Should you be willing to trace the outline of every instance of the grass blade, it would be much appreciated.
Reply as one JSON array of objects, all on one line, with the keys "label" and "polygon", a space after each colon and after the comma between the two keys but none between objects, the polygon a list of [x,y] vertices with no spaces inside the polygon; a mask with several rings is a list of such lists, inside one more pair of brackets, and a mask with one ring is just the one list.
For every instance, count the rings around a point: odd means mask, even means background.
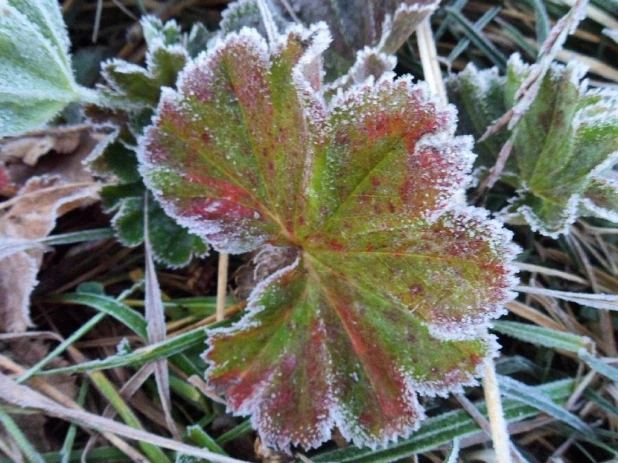
[{"label": "grass blade", "polygon": [[59,245],[64,245],[105,239],[114,237],[114,230],[111,228],[101,228],[99,229],[94,229],[57,235],[47,237],[38,241],[39,243],[50,246]]},{"label": "grass blade", "polygon": [[523,293],[555,298],[579,304],[583,306],[587,306],[599,309],[618,311],[618,295],[606,294],[594,294],[571,292],[559,291],[542,288],[527,286],[519,286],[514,289],[522,293]]},{"label": "grass blade", "polygon": [[134,366],[164,358],[180,353],[190,348],[203,345],[206,339],[206,334],[204,328],[199,328],[167,340],[163,342],[143,347],[127,354],[110,356],[102,360],[96,360],[82,363],[77,365],[39,372],[39,375],[47,375],[61,373],[75,373],[121,367],[130,365]]},{"label": "grass blade", "polygon": [[506,376],[499,377],[501,391],[505,396],[536,408],[541,411],[567,424],[586,435],[593,436],[593,430],[578,417],[561,406],[556,404],[552,399],[533,387],[525,384]]},{"label": "grass blade", "polygon": [[219,444],[198,425],[194,425],[187,428],[187,434],[195,444],[207,449],[213,452],[223,455],[228,455]]},{"label": "grass blade", "polygon": [[[148,344],[152,344],[164,341],[166,337],[165,314],[160,287],[157,279],[149,236],[148,194],[144,194],[144,216],[145,214],[144,227],[145,267],[145,314],[147,323]],[[155,379],[167,426],[169,430],[176,439],[180,440],[180,434],[174,421],[171,414],[171,397],[169,381],[169,372],[166,358],[155,361]]]},{"label": "grass blade", "polygon": [[462,27],[464,32],[468,39],[486,55],[489,60],[503,71],[506,69],[506,59],[498,49],[481,33],[474,27],[475,26],[459,12],[451,8],[445,8],[449,15],[451,17]]},{"label": "grass blade", "polygon": [[581,349],[589,350],[595,347],[589,338],[573,334],[539,326],[509,321],[495,321],[493,330],[497,332],[517,339],[526,342],[553,349],[561,350],[574,353],[579,353]]},{"label": "grass blade", "polygon": [[40,361],[26,371],[16,379],[16,383],[22,383],[26,381],[36,374],[46,365],[52,360],[58,356],[79,339],[98,324],[107,314],[103,313],[99,313],[90,319],[70,336],[62,342]]},{"label": "grass blade", "polygon": [[[71,454],[73,447],[77,431],[77,427],[75,424],[71,424],[67,433],[62,447],[60,453],[59,457],[60,463],[69,463]],[[86,380],[84,380],[80,388],[77,399],[77,403],[83,407],[89,388],[89,382]]]},{"label": "grass blade", "polygon": [[[494,6],[488,10],[475,22],[473,27],[482,35],[482,29],[486,26],[498,15],[501,10],[501,6]],[[465,51],[470,44],[470,40],[468,38],[464,38],[458,42],[458,43],[449,55],[448,60],[452,62],[456,60],[463,51]]]},{"label": "grass blade", "polygon": [[[421,452],[431,450],[451,442],[457,437],[464,438],[482,430],[474,419],[464,410],[451,411],[428,419],[424,422],[420,429],[407,439],[390,444],[386,448],[374,450],[363,448],[350,447],[326,452],[311,458],[314,463],[336,462],[341,463],[378,463],[389,462],[408,457]],[[573,380],[566,379],[534,387],[535,393],[542,393],[555,402],[563,402],[569,397],[575,384]],[[510,422],[520,421],[538,414],[538,410],[532,406],[508,398],[503,401],[505,419]],[[476,403],[477,407],[486,418],[487,412],[485,403]]]},{"label": "grass blade", "polygon": [[[4,400],[15,405],[42,411],[51,416],[78,423],[83,426],[92,429],[105,431],[131,439],[146,442],[158,449],[164,448],[207,459],[215,463],[238,463],[242,461],[217,454],[153,434],[142,430],[135,429],[123,424],[83,411],[66,408],[27,387],[15,384],[8,376],[0,373],[0,397]],[[168,459],[161,459],[153,458],[153,462],[165,461]]]},{"label": "grass blade", "polygon": [[31,463],[44,463],[44,460],[40,454],[35,449],[16,423],[4,409],[0,406],[0,421],[9,435],[10,435],[23,453],[27,460]]},{"label": "grass blade", "polygon": [[533,7],[535,12],[535,20],[536,36],[538,43],[543,43],[547,38],[550,32],[550,26],[549,17],[543,0],[529,0]]},{"label": "grass blade", "polygon": [[89,293],[69,293],[55,296],[49,299],[50,301],[85,305],[104,313],[110,315],[122,323],[144,339],[147,339],[147,324],[145,318],[140,314],[126,305],[111,297]]},{"label": "grass blade", "polygon": [[582,350],[579,356],[587,365],[598,373],[614,381],[618,381],[618,368],[611,366],[604,362],[600,359],[592,355],[588,351]]}]

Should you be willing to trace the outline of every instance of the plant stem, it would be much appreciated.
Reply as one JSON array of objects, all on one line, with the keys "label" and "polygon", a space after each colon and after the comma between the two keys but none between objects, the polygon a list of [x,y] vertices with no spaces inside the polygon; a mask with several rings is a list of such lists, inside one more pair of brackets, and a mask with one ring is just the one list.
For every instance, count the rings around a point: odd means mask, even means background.
[{"label": "plant stem", "polygon": [[484,371],[483,386],[487,407],[492,438],[493,440],[497,463],[511,463],[510,444],[509,436],[503,411],[493,359],[486,359],[484,367]]},{"label": "plant stem", "polygon": [[430,17],[427,17],[421,22],[416,31],[420,57],[425,79],[433,93],[439,97],[443,103],[447,104],[447,98],[446,91],[437,57],[437,51],[436,46],[431,28]]},{"label": "plant stem", "polygon": [[225,316],[225,310],[228,272],[229,255],[225,253],[220,253],[218,266],[217,289],[216,316],[216,321],[222,321]]}]

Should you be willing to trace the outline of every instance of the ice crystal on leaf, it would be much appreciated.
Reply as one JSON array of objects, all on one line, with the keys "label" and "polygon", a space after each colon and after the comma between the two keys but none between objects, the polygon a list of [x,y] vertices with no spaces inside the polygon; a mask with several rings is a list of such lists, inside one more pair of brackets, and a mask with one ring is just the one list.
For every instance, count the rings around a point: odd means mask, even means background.
[{"label": "ice crystal on leaf", "polygon": [[226,397],[230,410],[237,414],[249,415],[266,445],[285,450],[296,444],[308,449],[328,440],[334,427],[357,445],[379,446],[413,431],[424,415],[418,396],[444,394],[475,382],[480,364],[495,351],[487,332],[487,322],[500,314],[514,280],[510,262],[515,252],[508,232],[477,208],[451,208],[453,194],[466,182],[473,158],[470,137],[455,137],[455,113],[432,98],[424,84],[413,85],[410,79],[389,76],[354,85],[326,105],[320,93],[319,57],[330,41],[326,27],[319,25],[306,29],[296,26],[269,45],[254,29],[244,29],[228,37],[190,63],[181,74],[176,90],[165,90],[153,122],[140,142],[140,168],[145,181],[168,213],[222,252],[241,253],[263,245],[292,247],[298,253],[294,263],[272,274],[252,291],[244,317],[234,325],[209,331],[207,380]]},{"label": "ice crystal on leaf", "polygon": [[[518,193],[501,213],[504,219],[513,223],[526,222],[536,231],[552,237],[568,232],[569,226],[580,216],[594,216],[618,222],[618,183],[612,167],[618,162],[618,91],[588,89],[586,80],[581,81],[586,69],[575,61],[565,66],[553,65],[543,79],[539,93],[526,112],[510,133],[504,130],[477,145],[479,168],[491,168],[495,163],[502,146],[511,135],[514,140],[513,148],[501,179],[517,189]],[[461,119],[460,132],[473,134],[479,138],[491,124],[513,106],[514,96],[532,68],[515,55],[510,59],[506,76],[500,77],[496,69],[479,71],[472,64],[449,82],[450,99],[459,107]]]}]

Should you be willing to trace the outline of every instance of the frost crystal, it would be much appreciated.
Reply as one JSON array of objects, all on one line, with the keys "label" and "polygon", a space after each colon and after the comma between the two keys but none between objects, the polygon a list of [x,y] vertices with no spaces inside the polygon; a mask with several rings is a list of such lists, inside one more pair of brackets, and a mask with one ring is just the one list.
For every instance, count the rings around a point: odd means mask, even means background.
[{"label": "frost crystal", "polygon": [[206,378],[217,391],[224,393],[231,412],[248,415],[266,445],[290,452],[290,446],[315,447],[330,438],[334,427],[355,444],[376,447],[410,434],[425,416],[418,395],[442,395],[474,382],[484,359],[495,354],[495,342],[487,335],[487,322],[501,314],[503,303],[513,297],[514,271],[510,264],[516,252],[509,233],[479,209],[454,207],[453,194],[468,182],[473,159],[470,137],[455,137],[455,110],[436,102],[425,85],[413,85],[409,77],[394,79],[394,75],[370,76],[341,90],[328,106],[322,99],[320,57],[330,39],[324,25],[306,29],[295,26],[269,44],[254,30],[245,28],[221,40],[186,66],[180,77],[177,90],[165,90],[153,122],[140,141],[140,170],[146,183],[168,213],[222,252],[241,253],[263,245],[296,249],[297,260],[263,280],[249,296],[246,314],[234,325],[210,330]]}]

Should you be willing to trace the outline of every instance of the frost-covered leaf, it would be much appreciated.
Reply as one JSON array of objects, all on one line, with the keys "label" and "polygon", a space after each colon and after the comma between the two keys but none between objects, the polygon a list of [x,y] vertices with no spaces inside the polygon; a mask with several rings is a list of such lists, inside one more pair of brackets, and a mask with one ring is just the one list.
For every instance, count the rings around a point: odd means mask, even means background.
[{"label": "frost-covered leaf", "polygon": [[[503,131],[476,145],[479,156],[479,167],[491,168],[495,163],[501,147],[511,135],[515,141],[501,180],[517,189],[517,195],[501,213],[506,220],[517,222],[525,220],[534,230],[553,237],[566,232],[579,215],[599,215],[613,221],[618,212],[612,190],[613,181],[602,176],[602,172],[612,167],[618,159],[618,92],[607,90],[590,90],[582,79],[585,69],[575,61],[565,66],[553,65],[543,79],[537,96],[523,116],[509,132]],[[515,95],[532,68],[515,56],[510,59],[506,77],[500,77],[495,70],[478,71],[472,64],[449,82],[450,99],[459,107],[461,120],[460,133],[471,133],[479,138],[494,120],[513,107]]]},{"label": "frost-covered leaf", "polygon": [[68,104],[83,98],[86,91],[77,85],[73,77],[68,51],[69,43],[67,32],[56,0],[0,0],[0,137],[14,135],[37,128],[48,122]]},{"label": "frost-covered leaf", "polygon": [[[112,224],[118,238],[125,246],[134,247],[144,244],[144,196],[147,190],[142,182],[137,168],[138,164],[135,152],[120,141],[110,145],[101,155],[89,161],[90,168],[99,175],[113,179],[112,183],[103,187],[101,191],[102,206],[108,213],[113,214]],[[149,237],[155,260],[171,267],[185,266],[192,258],[207,255],[208,248],[202,239],[191,233],[185,228],[177,224],[175,220],[167,216],[157,201],[151,195],[149,203]]]},{"label": "frost-covered leaf", "polygon": [[581,210],[579,214],[589,216],[594,216],[617,223],[618,223],[618,172],[613,169],[599,175],[592,177],[586,189],[580,204]]},{"label": "frost-covered leaf", "polygon": [[[149,234],[150,242],[155,259],[171,267],[179,267],[187,265],[193,257],[199,257],[207,254],[208,248],[202,239],[177,224],[175,220],[167,216],[157,201],[151,198],[149,205]],[[102,202],[107,211],[114,214],[112,221],[117,237],[125,246],[134,247],[144,243],[144,195],[146,190],[141,182],[126,184],[105,186],[101,191]]]},{"label": "frost-covered leaf", "polygon": [[145,41],[149,49],[153,49],[160,46],[168,46],[182,43],[182,34],[181,29],[175,20],[171,20],[164,23],[156,16],[148,15],[141,18],[141,23]]},{"label": "frost-covered leaf", "polygon": [[155,118],[141,142],[140,168],[147,184],[169,214],[207,240],[219,251],[231,253],[250,251],[263,244],[290,248],[294,262],[271,275],[252,291],[245,316],[231,327],[210,330],[207,378],[211,385],[226,395],[231,412],[250,415],[266,446],[287,450],[292,444],[312,448],[329,439],[334,426],[358,445],[380,446],[415,429],[424,415],[417,396],[443,394],[475,382],[479,365],[494,352],[485,322],[501,313],[503,302],[511,297],[513,249],[508,232],[477,208],[450,209],[454,193],[465,183],[472,160],[469,137],[454,137],[455,112],[434,100],[425,85],[412,85],[409,77],[393,80],[392,76],[350,87],[327,106],[316,91],[316,73],[305,72],[327,45],[329,35],[321,25],[309,30],[295,26],[269,46],[256,30],[241,29],[189,64],[181,74],[176,90],[165,89]]},{"label": "frost-covered leaf", "polygon": [[[266,37],[267,33],[265,29],[263,20],[257,0],[237,0],[228,4],[227,8],[223,11],[221,21],[219,25],[222,37],[231,32],[238,32],[245,27],[256,29],[262,36]],[[279,2],[271,0],[262,0],[265,6],[269,11],[276,26],[282,31],[288,24],[282,13]]]},{"label": "frost-covered leaf", "polygon": [[[179,27],[174,20],[164,24],[157,18],[150,16],[144,16],[141,21],[147,45],[146,68],[120,59],[112,59],[102,64],[102,74],[110,88],[105,90],[108,105],[124,107],[130,110],[132,106],[137,108],[145,106],[153,107],[157,105],[162,87],[173,87],[180,71],[185,65],[189,57],[187,50],[182,43],[183,38]],[[105,99],[101,104],[106,104]]]},{"label": "frost-covered leaf", "polygon": [[214,37],[214,33],[210,31],[201,23],[194,23],[186,38],[186,45],[187,51],[191,57],[196,57],[201,52],[206,50],[208,42]]},{"label": "frost-covered leaf", "polygon": [[431,14],[438,6],[440,0],[351,0],[289,0],[292,8],[304,23],[309,24],[321,21],[326,21],[333,36],[333,46],[325,55],[325,65],[329,74],[334,77],[344,74],[356,60],[356,52],[367,47],[375,48],[379,53],[394,54],[405,42],[424,18]]},{"label": "frost-covered leaf", "polygon": [[[394,55],[414,31],[420,22],[437,8],[440,0],[351,0],[292,0],[288,2],[293,15],[277,1],[263,0],[280,31],[284,30],[287,24],[298,20],[307,25],[323,21],[327,23],[333,37],[333,44],[325,54],[325,66],[328,80],[333,80],[346,74],[355,63],[357,68],[362,67],[362,58],[356,56],[358,51],[367,47],[373,49],[375,54]],[[238,0],[229,4],[228,8],[224,11],[220,25],[223,37],[227,33],[240,31],[244,27],[256,28],[262,36],[267,37],[257,0]]]}]

